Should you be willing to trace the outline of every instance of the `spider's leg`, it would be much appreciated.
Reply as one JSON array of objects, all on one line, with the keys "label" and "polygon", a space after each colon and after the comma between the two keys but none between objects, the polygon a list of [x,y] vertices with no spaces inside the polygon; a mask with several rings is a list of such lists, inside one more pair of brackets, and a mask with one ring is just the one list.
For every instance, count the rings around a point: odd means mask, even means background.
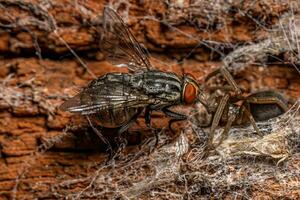
[{"label": "spider's leg", "polygon": [[222,75],[226,80],[230,86],[232,91],[237,95],[240,95],[242,93],[240,89],[236,83],[234,79],[228,70],[224,67],[221,67],[217,69],[206,76],[205,81],[206,82],[211,78],[214,76],[215,76],[220,73],[222,74]]},{"label": "spider's leg", "polygon": [[244,111],[246,115],[250,121],[250,122],[258,135],[262,137],[263,137],[263,135],[260,131],[256,124],[256,122],[252,115],[247,108],[243,105],[242,104],[243,113]]},{"label": "spider's leg", "polygon": [[288,109],[288,108],[284,102],[277,97],[251,97],[247,99],[248,104],[249,103],[262,104],[274,104],[278,105],[285,113]]},{"label": "spider's leg", "polygon": [[234,105],[230,105],[230,108],[229,109],[227,121],[223,131],[221,135],[221,137],[217,145],[215,146],[217,147],[226,139],[227,139],[229,131],[233,123],[238,115],[239,110],[238,108],[233,106]]},{"label": "spider's leg", "polygon": [[210,131],[208,138],[207,150],[209,151],[213,145],[212,144],[214,136],[217,126],[218,126],[224,111],[226,106],[228,105],[228,101],[230,96],[228,95],[230,94],[226,94],[226,95],[222,97],[221,101],[220,101],[216,111],[214,115]]}]

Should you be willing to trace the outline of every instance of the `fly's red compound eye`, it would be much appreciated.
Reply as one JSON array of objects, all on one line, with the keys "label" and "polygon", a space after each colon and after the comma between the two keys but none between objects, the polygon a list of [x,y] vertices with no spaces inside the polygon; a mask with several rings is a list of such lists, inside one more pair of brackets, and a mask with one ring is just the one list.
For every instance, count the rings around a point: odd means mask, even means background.
[{"label": "fly's red compound eye", "polygon": [[191,83],[187,83],[185,87],[184,94],[184,102],[187,104],[192,104],[195,100],[197,97],[197,87],[195,87],[195,85]]}]

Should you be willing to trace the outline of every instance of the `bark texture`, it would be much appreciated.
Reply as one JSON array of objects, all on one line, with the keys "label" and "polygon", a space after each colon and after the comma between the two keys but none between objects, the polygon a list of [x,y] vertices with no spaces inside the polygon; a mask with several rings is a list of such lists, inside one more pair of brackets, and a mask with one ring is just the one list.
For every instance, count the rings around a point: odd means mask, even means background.
[{"label": "bark texture", "polygon": [[[138,40],[150,50],[152,64],[162,70],[175,72],[179,74],[191,73],[201,82],[208,73],[224,64],[224,57],[230,62],[240,65],[230,65],[236,81],[246,94],[263,89],[272,89],[282,92],[292,104],[300,97],[299,58],[296,44],[282,44],[280,49],[275,46],[280,34],[285,35],[281,28],[288,27],[286,22],[280,23],[281,19],[292,14],[297,20],[299,6],[296,1],[231,1],[187,1],[183,0],[157,1],[146,0],[142,1],[68,1],[26,1],[0,0],[0,95],[0,199],[26,199],[77,198],[95,199],[116,198],[111,190],[101,197],[99,189],[88,193],[83,192],[79,195],[68,196],[92,187],[90,175],[99,171],[99,166],[105,159],[104,147],[94,134],[84,118],[60,111],[58,107],[63,101],[75,94],[93,78],[109,72],[121,71],[126,72],[126,68],[118,68],[108,63],[98,49],[101,35],[101,18],[103,7],[107,4],[117,9],[129,26]],[[284,181],[271,180],[262,184],[268,186],[265,192],[252,187],[249,193],[254,198],[281,197],[286,188],[279,183]],[[133,127],[130,135],[126,136],[129,142],[125,152],[137,151],[137,145],[151,134],[140,119],[140,124]],[[163,198],[154,192],[161,182],[152,187],[145,189],[130,187],[125,196],[156,199]],[[169,120],[158,113],[154,113],[154,126],[166,127]],[[285,194],[291,198],[299,197],[299,186]],[[262,48],[257,46],[273,38],[272,47]],[[214,192],[204,188],[198,195],[204,197]],[[151,172],[141,168],[141,178]],[[234,198],[232,193],[224,191],[225,197]],[[237,56],[239,51],[248,53],[245,57]],[[287,33],[286,38],[282,37],[282,41],[293,37],[291,33]],[[112,130],[104,131],[104,135],[113,135]],[[179,187],[185,191],[181,180],[171,180],[180,182]],[[96,174],[108,173],[108,169]],[[290,183],[289,177],[284,180]]]}]

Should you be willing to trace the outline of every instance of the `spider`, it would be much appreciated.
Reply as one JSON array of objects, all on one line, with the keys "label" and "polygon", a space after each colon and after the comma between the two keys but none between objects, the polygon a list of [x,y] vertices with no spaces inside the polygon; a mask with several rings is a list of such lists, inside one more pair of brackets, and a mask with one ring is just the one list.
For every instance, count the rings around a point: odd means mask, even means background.
[{"label": "spider", "polygon": [[[205,84],[202,85],[211,92],[208,98],[203,97],[199,98],[201,103],[203,104],[208,114],[211,115],[206,122],[199,122],[200,117],[196,117],[197,122],[202,127],[210,127],[207,146],[207,150],[214,148],[212,141],[218,126],[224,126],[221,138],[216,146],[219,146],[228,136],[230,128],[235,125],[240,126],[251,124],[258,135],[263,136],[256,124],[256,122],[263,121],[276,117],[284,113],[288,110],[287,101],[282,95],[277,92],[272,90],[259,91],[243,97],[241,89],[237,85],[233,78],[226,68],[222,67],[207,75],[205,79]],[[209,87],[207,86],[207,82],[213,77],[217,76],[218,74],[222,74],[228,84],[223,86]]]}]

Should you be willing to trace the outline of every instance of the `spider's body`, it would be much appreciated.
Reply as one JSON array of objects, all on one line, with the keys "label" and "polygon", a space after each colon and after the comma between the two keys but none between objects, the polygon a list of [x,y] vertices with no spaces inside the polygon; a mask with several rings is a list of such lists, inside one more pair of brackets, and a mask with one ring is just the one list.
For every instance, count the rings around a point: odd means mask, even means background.
[{"label": "spider's body", "polygon": [[[226,138],[232,125],[243,126],[251,123],[257,134],[262,135],[255,122],[264,121],[279,116],[287,111],[287,100],[280,94],[272,90],[255,92],[245,97],[239,88],[232,87],[232,85],[237,85],[234,82],[229,85],[225,85],[218,87],[209,88],[211,91],[209,97],[203,102],[202,102],[206,109],[207,117],[200,116],[205,119],[200,122],[197,118],[198,124],[203,127],[210,127],[210,131],[208,145],[209,149],[212,145],[212,141],[216,130],[218,126],[224,126],[222,137],[219,144]],[[229,76],[223,67],[209,74],[206,78],[206,83],[212,77],[221,72],[230,84]],[[223,91],[220,96],[219,90]]]}]

